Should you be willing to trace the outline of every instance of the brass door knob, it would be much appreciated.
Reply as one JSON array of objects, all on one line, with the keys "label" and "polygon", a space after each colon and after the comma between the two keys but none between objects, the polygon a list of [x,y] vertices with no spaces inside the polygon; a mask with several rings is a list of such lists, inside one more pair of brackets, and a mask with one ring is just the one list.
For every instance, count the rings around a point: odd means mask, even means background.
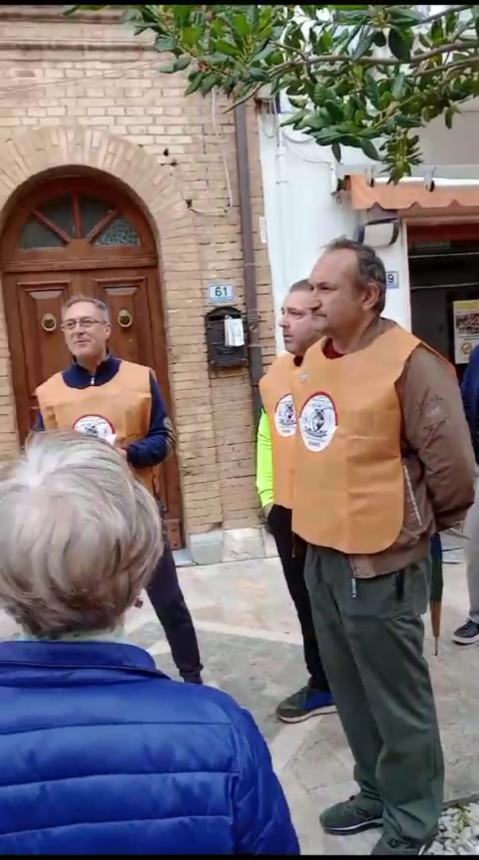
[{"label": "brass door knob", "polygon": [[126,329],[131,327],[133,323],[133,317],[128,309],[121,309],[118,314],[117,319],[118,324],[123,328]]},{"label": "brass door knob", "polygon": [[42,318],[41,325],[44,331],[48,333],[52,333],[56,330],[58,325],[56,317],[51,313],[45,313]]}]

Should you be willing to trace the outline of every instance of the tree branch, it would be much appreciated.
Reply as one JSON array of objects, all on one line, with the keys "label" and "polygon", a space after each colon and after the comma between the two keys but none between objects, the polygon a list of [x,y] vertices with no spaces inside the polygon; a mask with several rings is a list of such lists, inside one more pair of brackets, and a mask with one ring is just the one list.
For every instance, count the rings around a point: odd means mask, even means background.
[{"label": "tree branch", "polygon": [[238,99],[223,111],[225,114],[230,112],[240,105],[248,100],[252,97],[264,86],[269,83],[266,81],[261,81],[256,85],[248,92],[243,96]]},{"label": "tree branch", "polygon": [[477,65],[479,71],[479,57],[473,58],[439,66],[423,70],[416,73],[419,77],[434,73],[440,73],[454,71],[460,68],[465,68]]},{"label": "tree branch", "polygon": [[472,8],[471,5],[463,5],[461,6],[455,6],[447,8],[442,11],[429,16],[417,22],[418,23],[412,26],[420,26],[431,23],[444,17],[450,12],[460,13],[460,12],[468,10]]},{"label": "tree branch", "polygon": [[[419,65],[425,61],[449,52],[455,51],[459,51],[463,52],[468,49],[474,49],[479,47],[479,40],[471,40],[467,45],[463,42],[458,42],[450,43],[426,52],[411,57],[409,61],[405,61],[394,58],[368,57],[362,57],[355,59],[350,55],[346,54],[337,54],[319,55],[315,57],[311,57],[306,60],[305,65],[313,66],[323,64],[337,64],[346,62],[353,65],[376,66],[385,66],[396,67],[409,65],[414,66]],[[275,68],[275,74],[283,72],[296,65],[295,61],[289,61]],[[471,57],[471,62],[476,58]]]}]

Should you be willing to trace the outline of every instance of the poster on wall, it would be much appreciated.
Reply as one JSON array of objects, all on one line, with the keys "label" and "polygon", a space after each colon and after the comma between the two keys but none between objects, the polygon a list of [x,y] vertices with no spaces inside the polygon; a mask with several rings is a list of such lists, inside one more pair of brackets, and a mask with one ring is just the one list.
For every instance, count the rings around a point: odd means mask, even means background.
[{"label": "poster on wall", "polygon": [[479,300],[465,300],[453,302],[454,327],[455,364],[467,364],[471,353],[475,346],[479,344]]}]

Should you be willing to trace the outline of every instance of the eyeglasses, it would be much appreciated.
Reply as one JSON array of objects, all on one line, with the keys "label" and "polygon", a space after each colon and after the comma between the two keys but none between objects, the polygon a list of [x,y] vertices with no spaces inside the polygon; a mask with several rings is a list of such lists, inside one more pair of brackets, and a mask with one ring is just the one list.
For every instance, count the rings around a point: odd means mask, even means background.
[{"label": "eyeglasses", "polygon": [[62,325],[62,330],[73,331],[77,326],[82,329],[87,330],[91,329],[95,325],[106,325],[106,320],[99,320],[87,317],[83,317],[78,319],[70,319],[65,321]]}]

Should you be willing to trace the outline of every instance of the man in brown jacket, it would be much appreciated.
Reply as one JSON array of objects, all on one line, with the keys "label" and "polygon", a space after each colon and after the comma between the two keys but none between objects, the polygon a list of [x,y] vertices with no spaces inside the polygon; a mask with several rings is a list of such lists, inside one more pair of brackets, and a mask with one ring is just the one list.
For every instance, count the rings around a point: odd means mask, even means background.
[{"label": "man in brown jacket", "polygon": [[428,606],[430,578],[430,535],[461,523],[474,497],[474,458],[457,383],[451,367],[403,328],[381,317],[385,302],[386,270],[372,248],[343,239],[331,244],[315,266],[310,279],[318,300],[318,323],[325,337],[307,351],[300,376],[296,377],[293,392],[299,427],[293,502],[293,530],[307,541],[306,575],[317,636],[334,699],[355,759],[355,774],[360,794],[323,812],[320,820],[328,833],[353,834],[370,827],[383,826],[383,834],[372,854],[414,855],[423,853],[435,834],[443,797],[443,760],[428,667],[423,655],[423,616]]}]

